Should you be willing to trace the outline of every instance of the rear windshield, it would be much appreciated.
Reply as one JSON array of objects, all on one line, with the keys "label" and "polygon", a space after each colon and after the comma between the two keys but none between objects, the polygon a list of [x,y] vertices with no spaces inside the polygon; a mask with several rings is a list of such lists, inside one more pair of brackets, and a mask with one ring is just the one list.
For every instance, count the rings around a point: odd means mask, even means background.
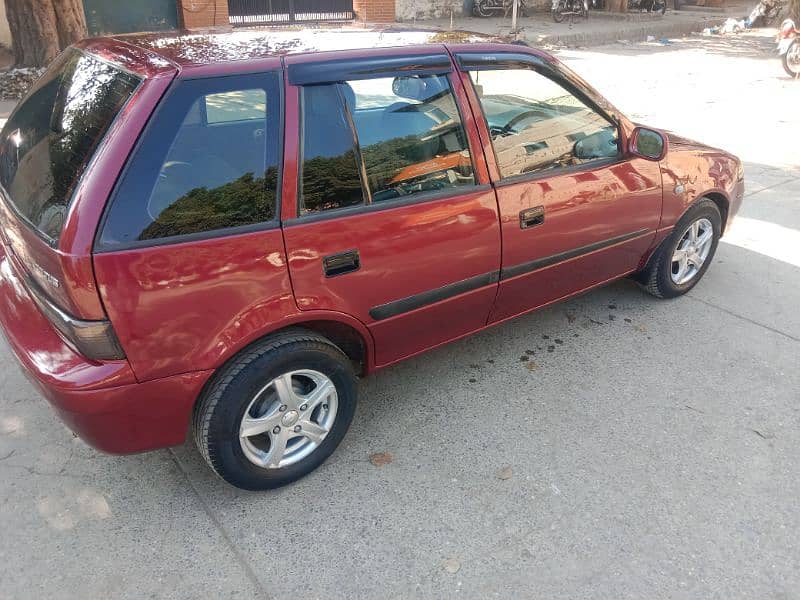
[{"label": "rear windshield", "polygon": [[19,214],[44,236],[55,241],[61,232],[73,190],[86,165],[114,119],[141,81],[138,77],[77,49],[70,49],[60,55],[29,93],[4,127],[0,139],[0,182]]}]

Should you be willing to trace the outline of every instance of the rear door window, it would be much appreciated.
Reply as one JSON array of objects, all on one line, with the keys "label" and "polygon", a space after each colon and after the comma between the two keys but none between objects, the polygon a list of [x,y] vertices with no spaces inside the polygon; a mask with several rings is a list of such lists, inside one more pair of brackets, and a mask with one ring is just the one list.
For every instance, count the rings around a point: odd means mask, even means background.
[{"label": "rear door window", "polygon": [[181,81],[156,113],[118,186],[99,239],[98,249],[113,249],[130,245],[142,245],[156,240],[179,241],[189,235],[205,235],[239,228],[260,227],[276,219],[280,149],[281,143],[279,81],[275,73]]},{"label": "rear door window", "polygon": [[139,77],[78,49],[69,49],[60,55],[41,79],[37,82],[6,124],[0,136],[0,182],[17,213],[42,235],[53,242],[59,238],[74,189],[83,171],[117,115],[142,81]]},{"label": "rear door window", "polygon": [[414,75],[356,80],[324,85],[306,86],[303,91],[303,161],[300,215],[359,204],[371,204],[428,193],[446,193],[475,183],[472,162],[465,132],[447,75]]}]

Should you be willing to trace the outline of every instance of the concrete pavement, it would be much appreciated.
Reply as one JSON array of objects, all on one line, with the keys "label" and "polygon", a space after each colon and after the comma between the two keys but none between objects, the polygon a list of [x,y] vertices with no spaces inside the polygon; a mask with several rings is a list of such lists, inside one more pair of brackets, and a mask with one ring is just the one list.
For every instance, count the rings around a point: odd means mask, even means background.
[{"label": "concrete pavement", "polygon": [[[190,445],[133,457],[110,457],[96,453],[70,434],[18,371],[4,343],[0,347],[0,553],[0,596],[12,598],[173,598],[253,596],[279,598],[800,598],[799,481],[800,445],[800,311],[800,165],[796,149],[798,83],[785,78],[767,37],[688,39],[667,47],[645,44],[615,45],[560,56],[634,118],[730,149],[746,160],[748,192],[739,222],[723,242],[705,279],[684,299],[657,301],[624,281],[437,350],[364,380],[354,425],[333,457],[314,474],[285,489],[259,494],[238,491],[217,480]],[[391,451],[394,461],[378,469],[367,456]],[[511,478],[497,477],[508,466]]]},{"label": "concrete pavement", "polygon": [[0,130],[4,125],[17,102],[14,101],[0,100]]}]

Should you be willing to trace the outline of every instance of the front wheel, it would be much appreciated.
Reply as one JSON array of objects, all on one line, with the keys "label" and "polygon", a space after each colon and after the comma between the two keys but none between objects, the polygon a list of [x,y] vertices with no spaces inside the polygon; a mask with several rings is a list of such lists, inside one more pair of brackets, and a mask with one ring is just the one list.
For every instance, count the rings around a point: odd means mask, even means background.
[{"label": "front wheel", "polygon": [[553,20],[557,23],[561,23],[565,20],[565,15],[564,13],[566,9],[565,4],[565,0],[558,0],[557,4],[554,5],[552,9],[552,14]]},{"label": "front wheel", "polygon": [[789,76],[795,78],[800,78],[800,44],[796,38],[790,45],[786,52],[782,57],[782,64],[784,69]]},{"label": "front wheel", "polygon": [[349,359],[330,341],[310,331],[295,328],[269,338],[242,353],[219,372],[198,403],[193,420],[193,429],[196,445],[211,468],[227,482],[242,489],[263,490],[283,486],[313,471],[330,455],[342,440],[353,418],[357,396],[355,377]]},{"label": "front wheel", "polygon": [[643,272],[639,274],[638,279],[644,290],[659,298],[672,298],[685,294],[694,287],[708,269],[716,250],[721,233],[722,220],[719,209],[714,202],[708,199],[703,199],[693,207],[679,220],[670,236],[664,240],[651,258]]}]

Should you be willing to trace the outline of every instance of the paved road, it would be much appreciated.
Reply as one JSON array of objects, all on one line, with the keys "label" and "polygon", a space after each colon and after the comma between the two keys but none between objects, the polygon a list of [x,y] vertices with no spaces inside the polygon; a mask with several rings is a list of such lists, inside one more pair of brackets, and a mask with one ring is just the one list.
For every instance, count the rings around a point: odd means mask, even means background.
[{"label": "paved road", "polygon": [[[785,78],[766,38],[692,39],[672,46],[616,45],[562,56],[633,117],[730,148],[747,161],[749,191],[742,217],[703,281],[684,299],[657,302],[625,281],[434,352],[372,377],[361,385],[362,401],[352,429],[335,455],[311,477],[274,493],[250,494],[227,487],[206,469],[191,446],[127,458],[98,454],[67,432],[19,373],[4,345],[0,349],[0,570],[0,598],[217,598],[250,595],[278,598],[525,597],[548,598],[800,598],[800,477],[800,371],[800,156],[797,151],[800,85]],[[367,457],[382,450],[394,454],[391,464],[375,468]],[[497,477],[508,466],[511,478]]]}]

